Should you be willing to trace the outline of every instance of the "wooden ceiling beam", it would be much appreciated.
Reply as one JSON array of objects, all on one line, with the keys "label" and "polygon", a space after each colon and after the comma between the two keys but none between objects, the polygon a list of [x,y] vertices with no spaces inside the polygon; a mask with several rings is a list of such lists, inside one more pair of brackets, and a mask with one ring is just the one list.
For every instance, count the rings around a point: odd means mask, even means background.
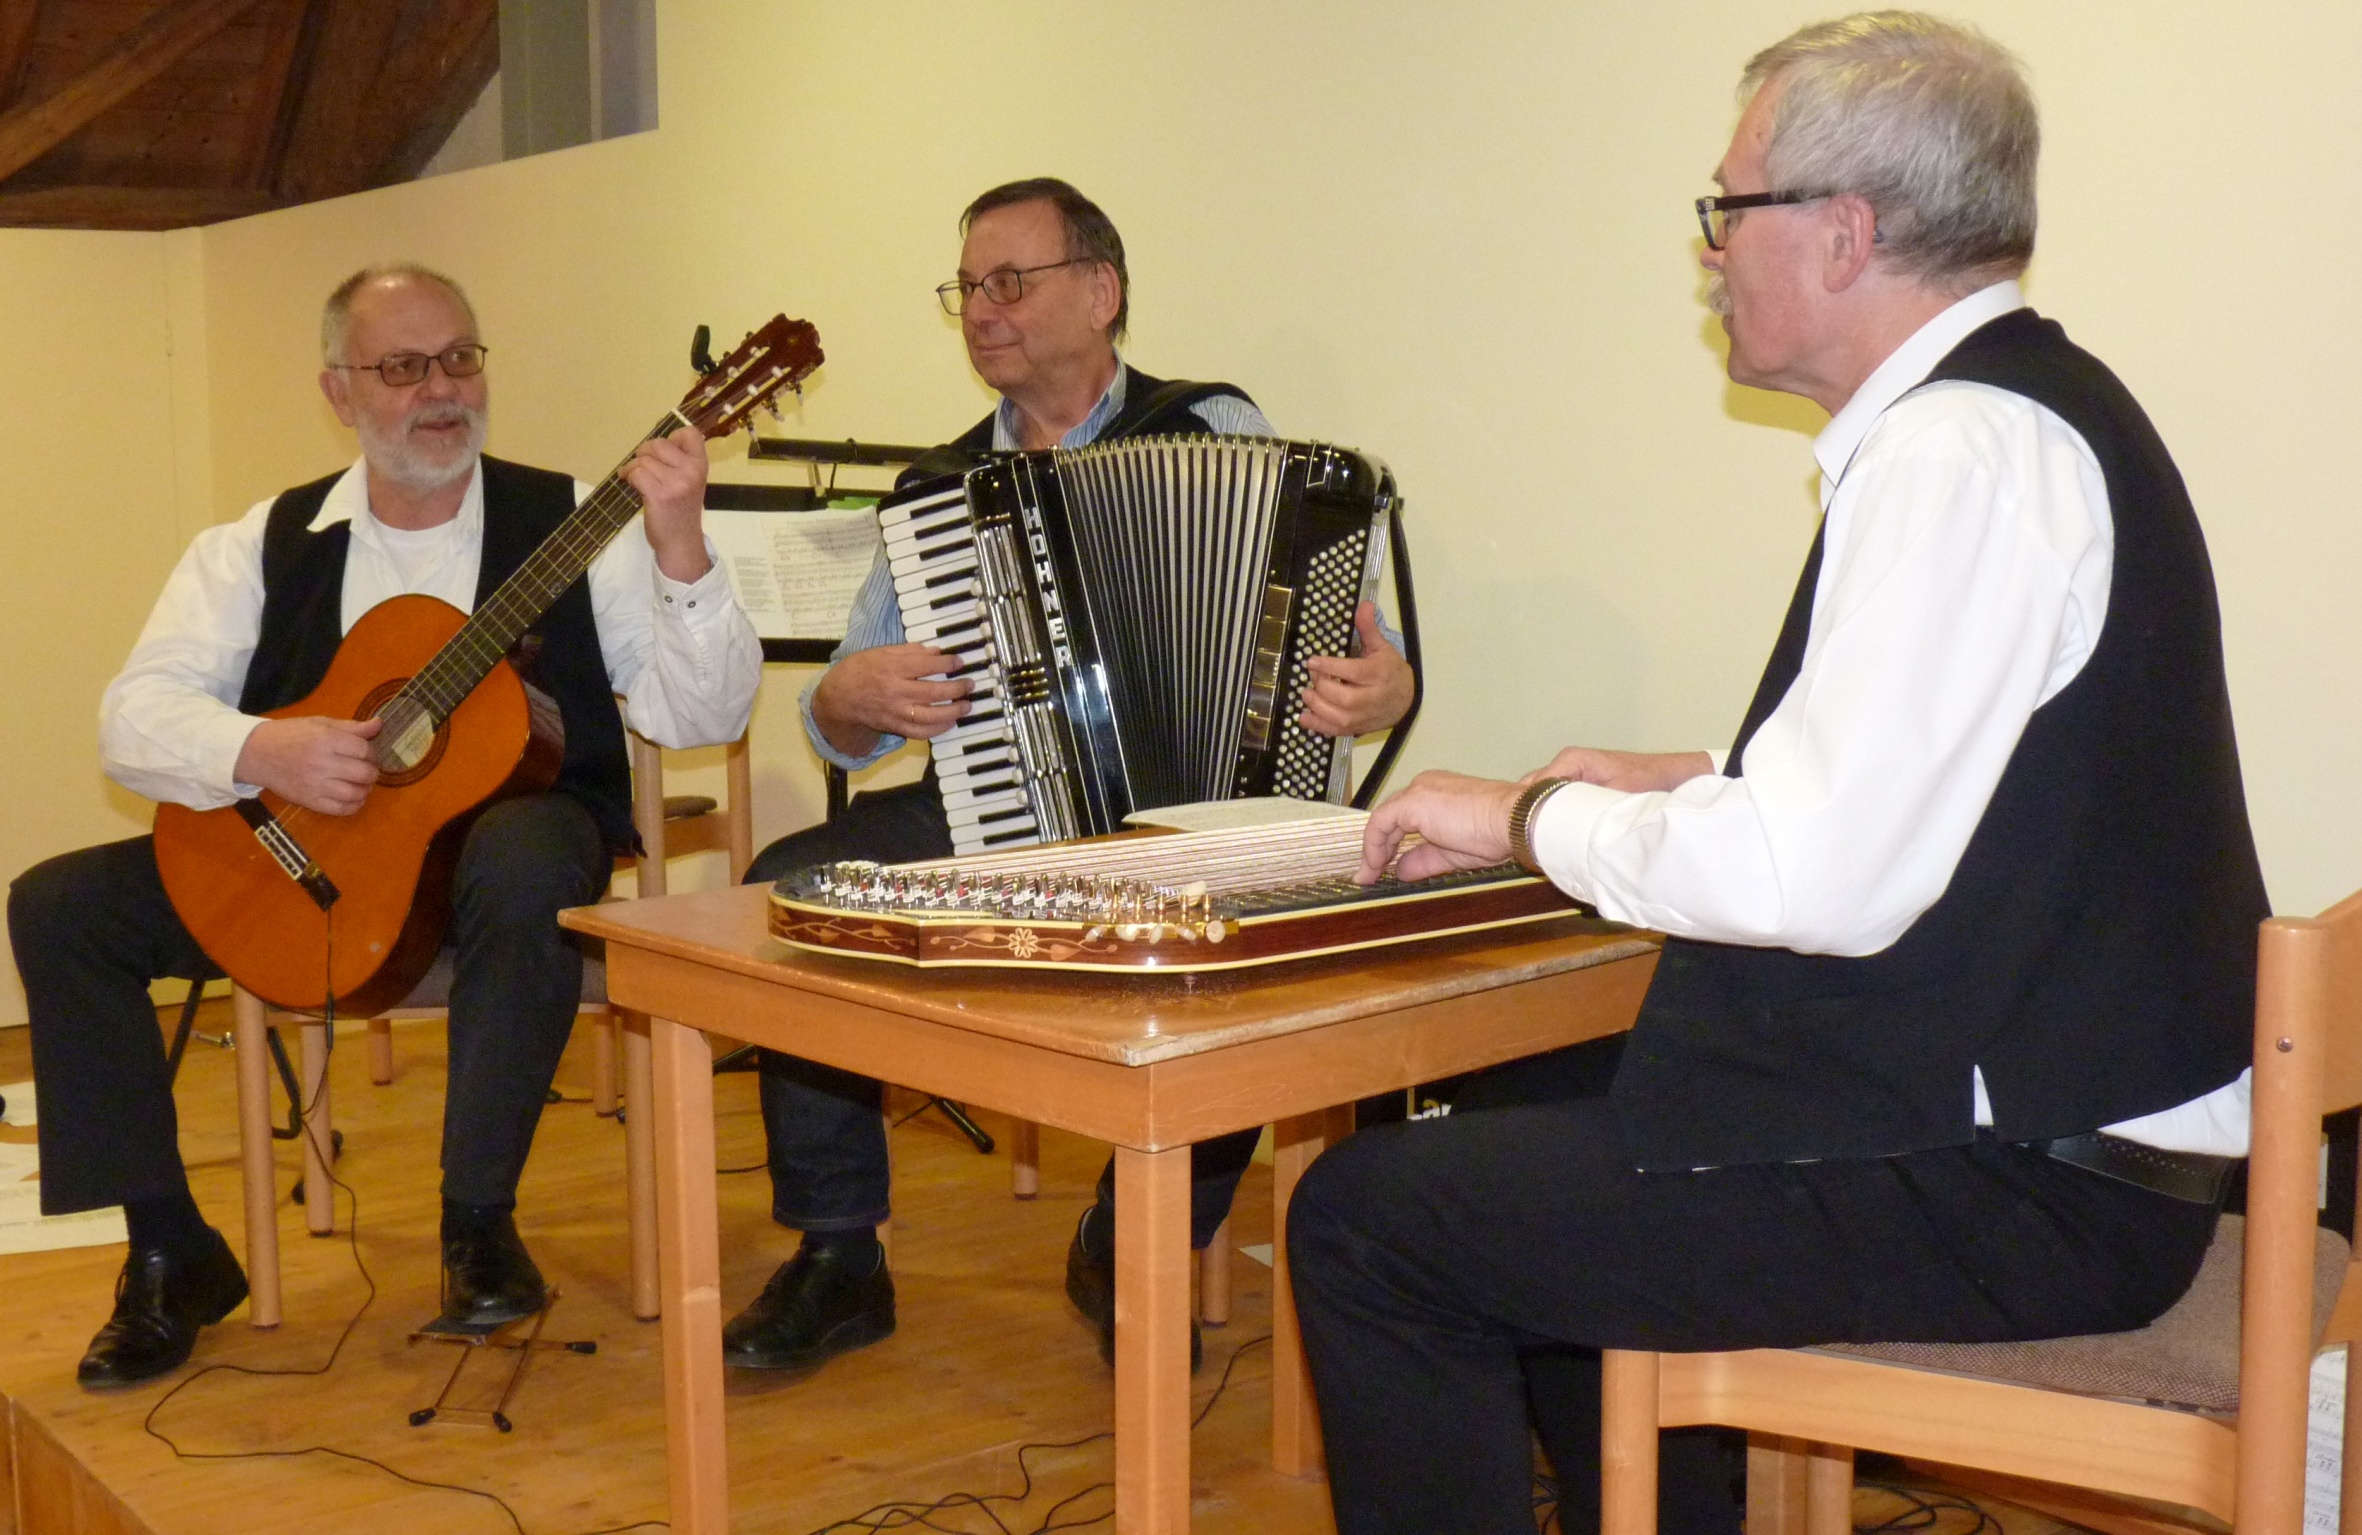
[{"label": "wooden ceiling beam", "polygon": [[268,188],[273,180],[291,116],[290,95],[300,95],[300,74],[295,66],[305,40],[314,0],[274,0],[280,14],[270,19],[269,47],[258,72],[253,110],[238,161],[240,184],[253,188]]},{"label": "wooden ceiling beam", "polygon": [[281,205],[266,193],[244,188],[61,186],[20,192],[0,191],[0,227],[38,227],[152,231],[206,224],[266,211]]},{"label": "wooden ceiling beam", "polygon": [[95,64],[43,100],[0,113],[0,180],[4,180],[64,142],[98,116],[173,66],[252,7],[259,0],[177,0],[126,31]]},{"label": "wooden ceiling beam", "polygon": [[32,42],[40,17],[40,0],[16,0],[14,4],[0,5],[0,111],[13,105],[22,88],[32,51]]},{"label": "wooden ceiling beam", "polygon": [[385,62],[403,6],[384,0],[319,0],[318,34],[303,81],[301,97],[272,188],[287,202],[308,202],[361,189],[349,169],[354,145],[375,106],[372,88]]},{"label": "wooden ceiling beam", "polygon": [[414,178],[477,100],[499,67],[499,0],[441,0],[434,11],[387,61],[372,89],[372,110],[355,144],[354,171],[367,185],[386,185]]}]

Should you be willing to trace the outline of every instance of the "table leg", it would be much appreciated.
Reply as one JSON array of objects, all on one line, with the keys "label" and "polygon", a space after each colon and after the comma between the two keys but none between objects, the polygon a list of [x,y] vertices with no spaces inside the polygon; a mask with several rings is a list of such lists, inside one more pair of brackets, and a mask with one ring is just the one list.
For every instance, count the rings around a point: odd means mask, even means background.
[{"label": "table leg", "polygon": [[1350,1105],[1280,1121],[1274,1127],[1273,1200],[1273,1269],[1272,1449],[1274,1468],[1288,1476],[1318,1476],[1324,1467],[1317,1409],[1303,1352],[1286,1249],[1287,1216],[1296,1183],[1320,1152],[1353,1130],[1352,1109]]},{"label": "table leg", "polygon": [[1190,1521],[1189,1453],[1190,1149],[1186,1145],[1157,1153],[1117,1147],[1115,1434],[1117,1535],[1186,1535]]},{"label": "table leg", "polygon": [[661,1286],[658,1269],[657,1209],[658,1205],[654,1115],[650,1107],[655,1100],[650,1021],[637,1013],[611,1014],[602,1024],[620,1024],[627,1183],[627,1203],[632,1309],[638,1320],[655,1320],[661,1315]]},{"label": "table leg", "polygon": [[[662,1313],[662,1355],[665,1386],[670,1526],[676,1535],[725,1535],[729,1522],[724,1411],[711,1051],[702,1032],[659,1018],[649,1019],[653,1063]],[[643,1107],[631,1103],[626,1110],[638,1119]]]}]

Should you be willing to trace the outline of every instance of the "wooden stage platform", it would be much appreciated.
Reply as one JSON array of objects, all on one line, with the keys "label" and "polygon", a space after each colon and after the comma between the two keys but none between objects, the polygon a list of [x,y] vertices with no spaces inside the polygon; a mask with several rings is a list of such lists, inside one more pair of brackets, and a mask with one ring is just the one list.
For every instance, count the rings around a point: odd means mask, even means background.
[{"label": "wooden stage platform", "polygon": [[[591,1112],[588,1031],[579,1031],[540,1131],[521,1194],[520,1225],[545,1273],[564,1290],[549,1335],[597,1341],[597,1355],[537,1354],[510,1409],[515,1431],[407,1420],[434,1397],[451,1362],[448,1348],[405,1341],[437,1309],[436,1156],[445,1064],[440,1024],[396,1024],[397,1082],[371,1086],[361,1036],[345,1035],[332,1061],[334,1107],[347,1139],[339,1174],[359,1196],[359,1254],[378,1290],[372,1301],[355,1263],[350,1199],[339,1192],[336,1236],[313,1241],[286,1195],[297,1177],[294,1142],[279,1143],[286,1324],[271,1333],[249,1328],[243,1308],[202,1336],[191,1369],[153,1386],[101,1397],[74,1385],[73,1365],[110,1308],[120,1245],[0,1257],[0,1380],[12,1453],[0,1459],[0,1535],[581,1535],[662,1528],[666,1479],[656,1329],[629,1316],[622,1129]],[[922,1527],[878,1508],[969,1494],[1003,1496],[992,1507],[931,1514],[928,1529],[981,1532],[1110,1526],[1111,1442],[1027,1454],[1034,1488],[1021,1502],[1020,1446],[1081,1440],[1111,1428],[1111,1374],[1062,1292],[1063,1252],[1106,1153],[1098,1144],[1045,1130],[1040,1197],[1013,1200],[1006,1152],[981,1157],[938,1115],[895,1130],[898,1335],[800,1380],[733,1374],[728,1422],[734,1529],[747,1535]],[[1192,1446],[1193,1528],[1203,1535],[1323,1535],[1333,1529],[1323,1482],[1280,1477],[1269,1466],[1269,1268],[1243,1257],[1233,1263],[1234,1319],[1207,1334]],[[182,1143],[199,1203],[236,1246],[241,1241],[231,1056],[193,1043],[178,1087]],[[724,1307],[735,1312],[794,1245],[768,1218],[768,1178],[751,1170],[720,1177]],[[763,1153],[752,1075],[717,1080],[721,1166],[748,1167]],[[1240,1243],[1269,1241],[1269,1171],[1249,1170],[1233,1222]],[[356,1311],[361,1321],[327,1372],[265,1378],[218,1370],[166,1395],[207,1364],[318,1372]],[[0,1082],[30,1076],[28,1035],[0,1030]],[[1989,1504],[2011,1535],[2045,1535],[2057,1525]],[[1865,1488],[1858,1520],[1897,1511]],[[227,1003],[208,1003],[203,1030],[226,1030]],[[1205,1409],[1235,1357],[1228,1389]]]},{"label": "wooden stage platform", "polygon": [[[110,1307],[120,1245],[0,1258],[0,1387],[9,1408],[15,1505],[26,1535],[211,1535],[215,1532],[513,1532],[519,1525],[487,1498],[407,1484],[387,1470],[306,1450],[315,1445],[380,1461],[407,1477],[497,1494],[529,1535],[657,1528],[666,1495],[656,1327],[629,1316],[622,1129],[573,1100],[547,1109],[520,1196],[520,1227],[547,1276],[564,1291],[548,1335],[597,1341],[597,1355],[537,1354],[509,1411],[515,1431],[406,1420],[438,1390],[452,1351],[405,1341],[436,1310],[436,1154],[445,1078],[440,1023],[396,1024],[397,1081],[372,1087],[360,1035],[345,1035],[333,1057],[333,1103],[347,1142],[338,1173],[359,1195],[359,1251],[378,1292],[328,1373],[267,1379],[217,1371],[180,1390],[153,1424],[191,1457],[246,1452],[268,1458],[181,1459],[142,1422],[180,1379],[105,1397],[78,1389],[72,1367]],[[1042,1194],[1028,1203],[1011,1197],[1007,1152],[982,1157],[937,1114],[895,1130],[897,1335],[795,1381],[732,1372],[729,1426],[735,1529],[748,1532],[818,1531],[886,1502],[1020,1491],[1019,1447],[1076,1440],[1111,1428],[1111,1375],[1062,1291],[1063,1252],[1106,1152],[1056,1131],[1042,1135]],[[1325,1485],[1280,1477],[1268,1467],[1268,1268],[1235,1261],[1233,1321],[1210,1331],[1195,1394],[1201,1408],[1236,1354],[1230,1388],[1195,1431],[1195,1527],[1201,1531],[1329,1531]],[[281,1204],[286,1324],[268,1333],[248,1327],[243,1308],[201,1337],[194,1363],[317,1371],[367,1294],[349,1240],[351,1202],[340,1192],[336,1237],[308,1239],[299,1207]],[[241,1233],[231,1056],[193,1043],[178,1086],[182,1143],[199,1203],[236,1246]],[[768,1219],[769,1179],[754,1170],[720,1178],[725,1306],[734,1312],[796,1241]],[[1105,1441],[1028,1455],[1036,1490],[1020,1505],[994,1505],[1011,1529],[1035,1529],[1057,1503],[1111,1477],[1111,1446]],[[759,1163],[763,1144],[751,1074],[717,1080],[722,1166]],[[1268,1169],[1253,1168],[1238,1200],[1238,1240],[1268,1241]],[[588,1098],[589,1035],[581,1029],[558,1082],[567,1099]],[[0,1031],[0,1082],[30,1075],[26,1031]],[[975,1509],[936,1516],[939,1529],[991,1531],[994,1524]],[[1111,1507],[1103,1487],[1058,1515],[1084,1520]],[[279,1142],[282,1198],[297,1178],[294,1142]],[[207,1004],[206,1032],[227,1026],[226,1004]]]}]

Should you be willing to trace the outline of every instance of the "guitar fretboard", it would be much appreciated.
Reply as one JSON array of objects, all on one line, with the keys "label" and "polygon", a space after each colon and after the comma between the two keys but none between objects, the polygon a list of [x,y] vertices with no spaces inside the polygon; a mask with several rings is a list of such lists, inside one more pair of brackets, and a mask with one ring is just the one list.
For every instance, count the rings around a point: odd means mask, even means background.
[{"label": "guitar fretboard", "polygon": [[[438,727],[575,580],[642,506],[640,495],[620,476],[629,454],[465,623],[397,695],[424,707]],[[646,442],[689,424],[676,412],[669,412],[640,440]]]}]

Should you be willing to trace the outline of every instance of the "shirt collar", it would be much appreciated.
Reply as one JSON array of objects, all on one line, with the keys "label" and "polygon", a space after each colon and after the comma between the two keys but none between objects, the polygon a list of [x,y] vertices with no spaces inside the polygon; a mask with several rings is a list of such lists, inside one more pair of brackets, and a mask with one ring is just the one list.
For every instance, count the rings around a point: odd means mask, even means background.
[{"label": "shirt collar", "polygon": [[1822,476],[1824,505],[1875,421],[1897,400],[1924,381],[1931,370],[1968,335],[1999,316],[2027,306],[2018,281],[2005,278],[1958,301],[1929,320],[1883,360],[1815,439],[1814,454]]},{"label": "shirt collar", "polygon": [[[1080,422],[1060,439],[1059,448],[1078,448],[1092,443],[1103,429],[1122,411],[1125,402],[1128,371],[1119,352],[1115,355],[1116,367],[1113,379],[1097,403]],[[992,448],[996,451],[1016,451],[1019,447],[1017,406],[1004,395],[995,411]]]},{"label": "shirt collar", "polygon": [[[331,488],[306,531],[319,532],[340,523],[352,522],[356,536],[372,542],[381,525],[369,510],[367,468],[365,457],[346,471]],[[481,528],[483,513],[481,456],[472,470],[455,522],[464,535]]]}]

